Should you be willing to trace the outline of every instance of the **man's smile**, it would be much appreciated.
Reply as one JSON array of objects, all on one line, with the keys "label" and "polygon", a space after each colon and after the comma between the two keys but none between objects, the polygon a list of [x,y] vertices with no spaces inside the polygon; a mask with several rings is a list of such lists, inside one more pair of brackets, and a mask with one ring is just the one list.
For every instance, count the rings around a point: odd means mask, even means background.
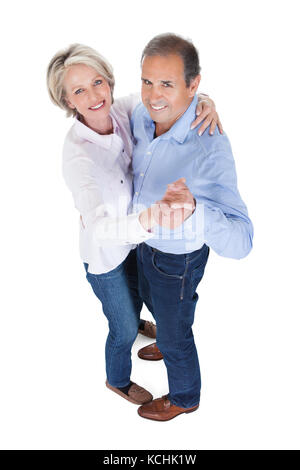
[{"label": "man's smile", "polygon": [[157,106],[150,104],[150,108],[155,111],[158,112],[156,111],[161,111],[167,108],[167,106],[165,105],[161,106]]}]

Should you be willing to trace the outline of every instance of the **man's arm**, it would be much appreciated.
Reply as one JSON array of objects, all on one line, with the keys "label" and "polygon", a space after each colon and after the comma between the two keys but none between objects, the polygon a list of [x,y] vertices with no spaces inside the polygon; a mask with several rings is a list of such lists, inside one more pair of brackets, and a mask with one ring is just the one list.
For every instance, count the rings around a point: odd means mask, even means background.
[{"label": "man's arm", "polygon": [[[199,184],[199,191],[193,195],[185,184],[184,178],[169,186],[168,190],[160,204],[160,208],[163,212],[162,225],[166,228],[173,230],[175,229],[174,233],[184,232],[190,236],[191,248],[193,244],[193,235],[196,242],[200,239],[213,249],[216,253],[222,256],[238,259],[245,257],[252,249],[253,228],[252,223],[248,216],[247,208],[241,198],[237,186],[237,181],[234,161],[228,139],[224,136],[216,149],[212,151],[203,159],[199,159],[198,171],[193,176]],[[184,209],[179,209],[176,197]]]},{"label": "man's arm", "polygon": [[253,226],[248,214],[247,208],[240,196],[237,186],[237,179],[235,165],[230,144],[227,136],[223,135],[219,143],[217,148],[213,149],[199,165],[198,173],[203,183],[203,193],[196,194],[196,209],[192,217],[198,217],[200,221],[199,213],[203,215],[203,234],[205,243],[221,256],[239,259],[248,255],[252,248],[253,230]]}]

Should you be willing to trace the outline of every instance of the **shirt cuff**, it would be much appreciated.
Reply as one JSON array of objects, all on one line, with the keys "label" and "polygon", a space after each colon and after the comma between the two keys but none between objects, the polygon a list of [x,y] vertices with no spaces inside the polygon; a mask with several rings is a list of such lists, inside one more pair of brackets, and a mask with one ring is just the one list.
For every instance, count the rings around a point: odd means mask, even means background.
[{"label": "shirt cuff", "polygon": [[105,243],[122,245],[142,243],[148,239],[153,237],[153,233],[145,231],[140,223],[139,218],[139,214],[132,214],[117,218],[111,218],[107,220],[100,219],[98,223],[94,226],[93,235],[96,244],[100,245]]},{"label": "shirt cuff", "polygon": [[129,233],[130,237],[135,238],[135,241],[132,243],[140,243],[144,241],[154,237],[154,235],[152,232],[145,230],[141,224],[139,219],[140,213],[136,214],[132,214],[128,216],[127,216],[129,220]]}]

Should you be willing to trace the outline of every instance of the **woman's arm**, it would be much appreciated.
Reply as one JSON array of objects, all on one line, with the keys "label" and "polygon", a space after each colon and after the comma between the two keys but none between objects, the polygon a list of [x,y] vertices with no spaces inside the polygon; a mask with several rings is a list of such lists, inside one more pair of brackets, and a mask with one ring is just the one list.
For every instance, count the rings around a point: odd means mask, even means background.
[{"label": "woman's arm", "polygon": [[116,217],[112,217],[108,214],[107,205],[103,200],[101,192],[99,188],[99,182],[96,176],[97,169],[95,164],[91,158],[83,152],[78,154],[79,150],[74,146],[73,150],[74,154],[70,157],[70,149],[64,149],[63,174],[65,181],[73,196],[74,203],[76,208],[80,213],[82,225],[85,230],[89,231],[95,243],[99,246],[109,244],[123,245],[140,243],[152,237],[152,233],[148,232],[155,223],[153,218],[146,217],[147,209],[140,214],[122,215]]},{"label": "woman's arm", "polygon": [[214,101],[207,95],[203,94],[198,94],[198,104],[196,110],[197,117],[190,127],[193,129],[199,125],[202,121],[202,124],[198,130],[199,137],[201,136],[206,129],[210,126],[209,134],[213,135],[217,125],[221,134],[223,134],[223,130],[222,125],[217,112]]}]

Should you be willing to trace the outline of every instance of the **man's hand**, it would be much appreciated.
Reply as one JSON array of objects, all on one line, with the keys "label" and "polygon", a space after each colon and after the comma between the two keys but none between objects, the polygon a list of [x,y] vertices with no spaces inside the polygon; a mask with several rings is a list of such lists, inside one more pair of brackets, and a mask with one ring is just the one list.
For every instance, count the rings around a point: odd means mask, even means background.
[{"label": "man's hand", "polygon": [[195,208],[195,200],[185,183],[185,178],[181,178],[175,182],[168,185],[167,190],[161,201],[158,201],[153,207],[152,212],[155,222],[162,226],[169,229],[173,229],[181,225],[193,212]]},{"label": "man's hand", "polygon": [[198,94],[198,104],[196,109],[196,113],[197,117],[193,122],[190,129],[193,129],[199,125],[203,121],[201,126],[198,131],[199,136],[210,126],[209,134],[212,136],[214,132],[217,125],[221,134],[223,133],[223,129],[213,100],[206,95]]}]

